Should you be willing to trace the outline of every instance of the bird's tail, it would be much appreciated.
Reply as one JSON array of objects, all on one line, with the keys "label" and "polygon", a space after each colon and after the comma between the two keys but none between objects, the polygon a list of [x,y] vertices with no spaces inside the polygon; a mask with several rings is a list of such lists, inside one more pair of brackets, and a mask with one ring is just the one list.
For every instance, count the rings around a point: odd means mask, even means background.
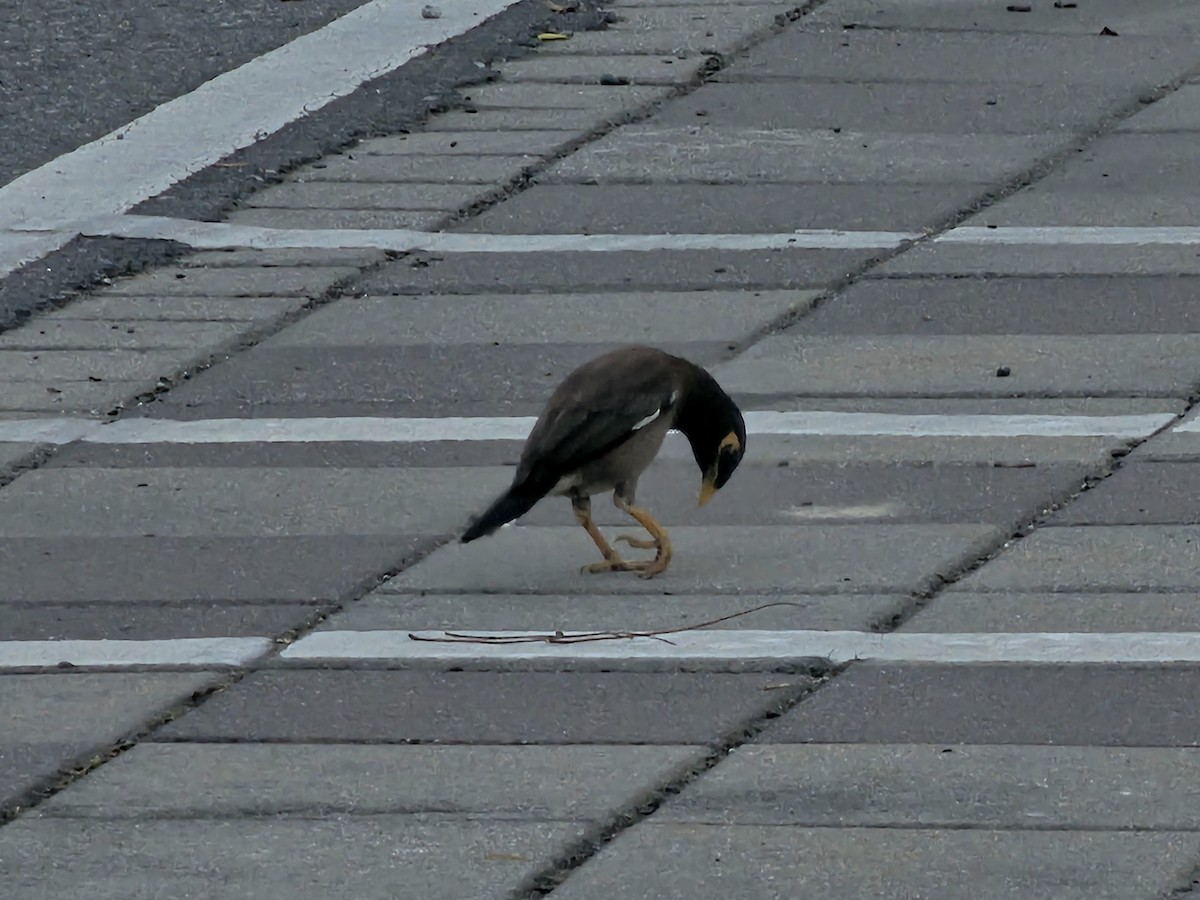
[{"label": "bird's tail", "polygon": [[460,539],[463,543],[469,542],[492,533],[502,526],[514,520],[528,511],[541,499],[543,493],[522,491],[512,488],[499,498],[482,514],[473,520]]}]

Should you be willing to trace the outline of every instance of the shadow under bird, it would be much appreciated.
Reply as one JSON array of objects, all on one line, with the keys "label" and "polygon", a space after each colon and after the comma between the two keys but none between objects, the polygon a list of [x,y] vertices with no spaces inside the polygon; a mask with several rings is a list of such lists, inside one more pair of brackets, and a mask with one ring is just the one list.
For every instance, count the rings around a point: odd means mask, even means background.
[{"label": "shadow under bird", "polygon": [[[524,514],[545,496],[569,497],[576,517],[603,555],[604,561],[583,567],[583,572],[636,571],[643,577],[652,577],[667,569],[673,554],[666,530],[644,509],[635,506],[636,483],[658,453],[669,430],[679,430],[688,439],[702,476],[699,503],[702,507],[729,479],[745,454],[746,434],[743,417],[737,406],[706,370],[687,360],[650,347],[625,347],[591,360],[569,374],[551,396],[528,437],[510,488],[472,522],[460,538],[465,543],[487,535]],[[612,490],[614,505],[634,519],[651,536],[648,540],[625,534],[615,538],[639,549],[655,549],[654,559],[624,560],[607,541],[592,519],[590,496]]]}]

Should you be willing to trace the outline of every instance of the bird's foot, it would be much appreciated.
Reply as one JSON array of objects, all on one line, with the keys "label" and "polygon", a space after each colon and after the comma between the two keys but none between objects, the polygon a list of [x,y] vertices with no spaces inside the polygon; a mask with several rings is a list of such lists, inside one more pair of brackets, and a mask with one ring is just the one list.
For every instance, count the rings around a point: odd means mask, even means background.
[{"label": "bird's foot", "polygon": [[615,537],[614,542],[623,542],[637,549],[655,549],[660,555],[662,551],[660,542],[654,539],[645,539],[629,534],[623,534]]},{"label": "bird's foot", "polygon": [[643,578],[651,578],[659,574],[666,569],[668,560],[661,555],[649,560],[626,560],[615,556],[602,562],[586,565],[581,568],[581,573],[593,574],[618,571],[633,571]]}]

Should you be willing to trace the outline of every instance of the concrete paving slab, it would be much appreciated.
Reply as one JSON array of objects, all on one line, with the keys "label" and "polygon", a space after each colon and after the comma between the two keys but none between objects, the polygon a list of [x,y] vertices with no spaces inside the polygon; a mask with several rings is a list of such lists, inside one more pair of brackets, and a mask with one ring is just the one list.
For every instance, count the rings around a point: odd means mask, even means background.
[{"label": "concrete paving slab", "polygon": [[116,283],[101,293],[103,297],[165,297],[222,298],[235,297],[258,298],[266,296],[279,297],[305,297],[320,296],[334,284],[357,275],[360,270],[351,266],[297,266],[293,267],[221,267],[205,268],[183,267],[162,267]]},{"label": "concrete paving slab", "polygon": [[[1010,178],[1031,166],[1036,160],[1065,145],[1063,136],[907,134],[876,131],[836,133],[829,129],[744,128],[725,126],[664,127],[655,124],[627,126],[585,147],[556,164],[542,176],[544,182],[613,183],[831,183],[884,182],[892,184],[958,184]],[[698,152],[697,138],[703,138],[703,152]]]},{"label": "concrete paving slab", "polygon": [[1125,133],[1108,135],[1096,140],[1067,164],[1048,175],[1042,182],[1042,189],[1049,190],[1060,187],[1088,188],[1110,192],[1160,191],[1166,184],[1175,187],[1179,193],[1195,196],[1200,192],[1200,161],[1195,157],[1195,134],[1147,134]]},{"label": "concrete paving slab", "polygon": [[86,883],[90,900],[149,900],[169,896],[202,896],[209,900],[241,900],[251,895],[268,900],[321,900],[343,892],[361,900],[392,900],[399,886],[426,900],[483,900],[514,889],[581,832],[576,823],[475,822],[458,819],[425,821],[406,816],[355,817],[335,816],[322,819],[282,818],[120,822],[98,829],[92,820],[30,819],[8,827],[0,838],[0,856],[9,874],[5,892],[11,900],[47,900],[70,895]]},{"label": "concrete paving slab", "polygon": [[1141,445],[1130,455],[1130,459],[1142,462],[1161,461],[1194,461],[1200,458],[1200,440],[1194,432],[1166,431],[1156,437],[1154,442]]},{"label": "concrete paving slab", "polygon": [[697,78],[707,62],[699,56],[681,60],[665,53],[641,55],[561,56],[536,55],[523,59],[506,61],[503,65],[503,77],[508,82],[539,82],[596,84],[606,76],[626,79],[632,85],[663,85],[686,84]]},{"label": "concrete paving slab", "polygon": [[1200,669],[1193,667],[1151,668],[1128,666],[1072,665],[1014,666],[879,665],[864,663],[854,665],[758,734],[756,743],[984,744],[1119,747],[1200,747],[1200,724],[1194,715],[1194,696],[1200,681]]},{"label": "concrete paving slab", "polygon": [[782,410],[824,410],[912,415],[988,415],[1087,416],[1091,417],[1161,415],[1182,416],[1187,410],[1187,403],[1178,398],[1090,397],[1026,398],[1017,397],[923,398],[886,397],[872,398],[812,398],[792,398],[771,407]]},{"label": "concrete paving slab", "polygon": [[426,548],[429,540],[411,536],[329,535],[320,537],[280,538],[209,537],[200,539],[155,537],[96,537],[0,540],[0,598],[28,603],[69,604],[180,601],[209,601],[217,603],[345,600],[362,592],[366,581],[398,566],[418,550]]},{"label": "concrete paving slab", "polygon": [[186,699],[213,681],[212,673],[187,673],[36,674],[0,676],[0,719],[5,722],[5,742],[38,743],[72,742],[99,746],[111,743],[123,735],[137,730],[148,720]]},{"label": "concrete paving slab", "polygon": [[1110,477],[1082,495],[1068,507],[1058,511],[1050,521],[1056,525],[1087,525],[1200,524],[1200,514],[1193,501],[1200,484],[1200,467],[1186,462],[1140,462],[1132,461],[1122,466]]},{"label": "concrete paving slab", "polygon": [[[57,818],[126,819],[169,817],[327,816],[338,812],[357,816],[442,814],[483,819],[599,821],[648,799],[657,787],[702,758],[703,748],[680,746],[468,746],[261,744],[141,744],[38,808],[38,815]],[[482,770],[491,776],[480,780]]]},{"label": "concrete paving slab", "polygon": [[50,350],[140,350],[170,348],[217,348],[231,344],[249,333],[251,329],[241,322],[147,322],[142,320],[106,321],[74,319],[44,320],[39,318],[20,328],[5,332],[0,337],[0,347],[12,350],[20,349],[33,351]]},{"label": "concrete paving slab", "polygon": [[204,353],[193,345],[185,350],[163,351],[85,350],[0,350],[0,380],[10,382],[34,382],[40,385],[53,385],[59,382],[137,381],[171,373],[186,366]]},{"label": "concrete paving slab", "polygon": [[1053,832],[967,830],[821,829],[645,823],[623,834],[554,892],[563,900],[594,900],[649,891],[662,900],[712,900],[734,896],[748,900],[774,900],[782,896],[867,897],[899,889],[923,900],[1005,900],[1017,896],[1031,900],[1125,900],[1133,896],[1148,896],[1172,888],[1200,850],[1200,839],[1191,833]]},{"label": "concrete paving slab", "polygon": [[[826,79],[832,80],[932,82],[1045,85],[1049,83],[1154,87],[1189,69],[1197,62],[1194,41],[1184,36],[1152,37],[1124,34],[1122,41],[1097,41],[1095,34],[1006,33],[991,29],[946,30],[936,26],[941,12],[927,15],[925,23],[916,30],[845,29],[825,26],[790,28],[755,47],[716,74],[713,80],[723,82],[781,79],[793,80]],[[1009,13],[1005,21],[1022,19]]]},{"label": "concrete paving slab", "polygon": [[109,603],[70,603],[48,604],[33,598],[33,602],[0,602],[0,634],[8,641],[81,640],[162,640],[180,638],[245,637],[275,636],[294,628],[315,614],[317,608],[312,604],[283,603],[260,605],[207,602],[166,604],[162,601],[151,603],[123,603],[118,613]]},{"label": "concrete paving slab", "polygon": [[53,780],[60,772],[85,755],[94,746],[85,742],[48,742],[26,743],[16,742],[6,737],[0,741],[0,808],[5,809],[17,804],[31,792]]},{"label": "concrete paving slab", "polygon": [[1172,277],[1157,278],[1121,277],[950,279],[932,278],[859,281],[795,325],[797,334],[950,334],[1011,335],[1200,333],[1200,279]]},{"label": "concrete paving slab", "polygon": [[711,744],[763,714],[783,708],[791,693],[775,688],[780,678],[773,674],[566,672],[451,672],[348,670],[256,672],[154,734],[154,741],[204,740],[271,741],[317,740],[489,744]]},{"label": "concrete paving slab", "polygon": [[304,304],[304,299],[283,297],[249,297],[227,298],[197,297],[121,297],[91,296],[39,317],[40,322],[87,320],[113,321],[190,321],[207,323],[222,321],[271,322],[299,309]]},{"label": "concrete paving slab", "polygon": [[1120,123],[1115,130],[1121,133],[1161,133],[1179,131],[1200,131],[1200,85],[1184,85],[1174,92]]},{"label": "concrete paving slab", "polygon": [[[1089,471],[1085,466],[1044,464],[1018,468],[983,465],[871,465],[815,462],[783,466],[768,461],[743,463],[733,479],[704,508],[697,505],[700,475],[693,461],[657,461],[638,482],[637,502],[650,510],[665,527],[735,525],[772,526],[857,523],[987,523],[1015,525],[1028,521],[1053,502],[1065,499],[1080,489]],[[576,523],[567,500],[546,499],[517,522],[530,525],[566,525]],[[603,495],[593,500],[595,520],[602,526],[637,527]]]},{"label": "concrete paving slab", "polygon": [[849,23],[881,28],[935,28],[955,31],[1016,32],[1040,34],[1065,34],[1098,36],[1102,28],[1108,27],[1120,36],[1155,36],[1178,38],[1200,33],[1200,25],[1195,21],[1193,8],[1187,0],[1148,0],[1133,7],[1121,0],[1097,0],[1084,7],[1062,9],[1043,4],[1023,13],[1011,12],[1003,5],[964,4],[955,0],[919,0],[901,5],[881,7],[872,0],[848,0],[829,9],[816,11],[806,22],[812,26],[841,25]]},{"label": "concrete paving slab", "polygon": [[490,133],[542,132],[549,130],[571,131],[580,137],[593,130],[614,122],[624,121],[631,113],[624,111],[615,112],[605,115],[596,110],[578,109],[523,110],[486,110],[473,112],[460,110],[433,116],[424,125],[425,132],[453,132],[472,131]]},{"label": "concrete paving slab", "polygon": [[[745,394],[853,394],[938,396],[967,394],[988,396],[1041,395],[1187,396],[1193,390],[1198,375],[1192,362],[1200,351],[1200,335],[1016,335],[994,336],[952,335],[908,336],[904,335],[838,336],[784,334],[767,338],[733,361],[716,366],[714,373],[727,391]],[[1010,374],[998,377],[1004,367]]]},{"label": "concrete paving slab", "polygon": [[106,381],[102,382],[55,380],[49,384],[36,381],[0,382],[0,408],[11,411],[58,413],[81,411],[85,413],[105,413],[130,398],[154,388],[159,376],[172,373],[174,369],[168,368],[137,381]]},{"label": "concrete paving slab", "polygon": [[753,39],[775,26],[776,16],[788,7],[751,4],[744,7],[686,7],[681,11],[674,8],[628,8],[620,11],[621,21],[604,31],[576,32],[569,40],[544,45],[540,52],[548,55],[683,54],[688,56],[728,54],[745,46]]},{"label": "concrete paving slab", "polygon": [[[431,154],[476,156],[485,155],[511,156],[518,155],[552,156],[580,138],[578,132],[571,130],[548,130],[544,131],[465,131],[461,132],[431,131],[386,136],[362,141],[354,149],[357,154],[390,155],[424,155]],[[506,73],[517,61],[505,63]]]},{"label": "concrete paving slab", "polygon": [[455,210],[472,204],[489,192],[470,185],[432,184],[344,184],[336,182],[299,181],[276,185],[251,195],[246,201],[246,206],[309,210]]},{"label": "concrete paving slab", "polygon": [[131,537],[281,537],[286,536],[440,534],[463,526],[463,511],[475,497],[500,492],[511,480],[511,472],[501,468],[474,467],[466,469],[195,469],[50,469],[31,472],[0,493],[0,537]]},{"label": "concrete paving slab", "polygon": [[515,178],[531,167],[541,163],[541,158],[533,155],[501,156],[489,155],[444,157],[440,154],[392,156],[350,153],[322,158],[321,162],[310,165],[296,180],[307,182],[366,182],[397,183],[410,182],[436,184],[499,184]]},{"label": "concrete paving slab", "polygon": [[309,248],[282,248],[265,250],[245,248],[225,248],[213,250],[192,252],[176,261],[181,268],[245,268],[346,267],[365,268],[385,260],[387,256],[385,251],[375,249]]},{"label": "concrete paving slab", "polygon": [[1194,590],[1200,587],[1200,527],[1189,525],[1161,525],[1149,526],[1044,527],[1006,549],[1000,556],[947,589],[951,591],[1023,592],[1098,591],[1119,593],[1164,590]]},{"label": "concrete paving slab", "polygon": [[360,288],[367,294],[399,293],[408,294],[444,293],[459,294],[626,290],[630,289],[675,291],[814,288],[845,276],[876,256],[873,250],[791,250],[767,251],[556,252],[550,253],[429,255],[417,253],[364,275]]},{"label": "concrete paving slab", "polygon": [[495,109],[588,109],[608,113],[635,108],[669,97],[670,89],[647,85],[618,85],[614,86],[594,84],[579,85],[547,84],[533,82],[519,83],[506,81],[483,84],[461,89],[460,93],[465,104],[478,110]]},{"label": "concrete paving slab", "polygon": [[400,229],[429,230],[446,217],[449,211],[413,210],[339,210],[317,209],[311,210],[289,209],[254,208],[238,210],[228,215],[226,221],[233,224],[258,227],[284,229],[338,229],[389,230]]},{"label": "concrete paving slab", "polygon": [[42,445],[34,443],[18,443],[0,443],[0,477],[7,475],[30,459],[42,449]]},{"label": "concrete paving slab", "polygon": [[[493,346],[490,341],[487,345],[454,344],[405,347],[301,347],[261,348],[206,371],[175,389],[159,405],[159,416],[175,416],[183,407],[204,416],[220,414],[206,408],[223,402],[264,415],[264,408],[277,404],[302,404],[311,410],[338,402],[351,402],[363,409],[378,408],[378,414],[445,416],[450,404],[455,415],[504,415],[518,402],[538,412],[562,378],[579,365],[617,346],[613,343],[518,345]],[[701,364],[714,360],[727,344],[693,343],[663,346]]]},{"label": "concrete paving slab", "polygon": [[1200,756],[1196,749],[911,745],[817,745],[744,746],[658,810],[653,821],[715,824],[890,828],[928,828],[1196,830],[1200,817],[1196,785]]},{"label": "concrete paving slab", "polygon": [[738,341],[782,314],[806,310],[818,294],[814,291],[748,291],[630,292],[591,294],[494,294],[474,296],[417,296],[348,298],[318,311],[265,342],[263,347],[405,347],[432,344],[510,345],[514,344],[688,342]]},{"label": "concrete paving slab", "polygon": [[932,633],[999,632],[1052,632],[1110,632],[1114,633],[1200,631],[1200,603],[1194,593],[1015,593],[1011,594],[950,592],[937,598],[902,626],[902,631]]},{"label": "concrete paving slab", "polygon": [[651,582],[635,577],[581,574],[578,567],[594,561],[597,551],[579,527],[505,529],[482,542],[449,545],[387,582],[386,590],[402,593],[539,593],[645,594],[647,590],[672,594],[911,593],[973,559],[1000,536],[1003,530],[981,525],[912,525],[902,529],[877,525],[842,525],[838,526],[680,527],[670,529],[676,556],[671,568]]},{"label": "concrete paving slab", "polygon": [[1020,191],[964,221],[964,225],[969,227],[990,226],[1023,227],[1033,226],[1150,227],[1190,226],[1195,222],[1196,196],[1184,193],[1171,193],[1163,191],[1100,191],[1090,188],[1065,188],[1060,185],[1043,186],[1035,184]]},{"label": "concrete paving slab", "polygon": [[1044,85],[991,83],[897,82],[890,80],[848,83],[777,81],[708,85],[669,104],[655,120],[656,126],[686,126],[700,124],[701,129],[739,127],[801,129],[843,129],[847,131],[958,135],[1000,134],[1026,135],[1044,132],[1072,132],[1085,130],[1109,111],[1123,107],[1135,99],[1138,91],[1127,83],[1104,85],[1052,82]]},{"label": "concrete paving slab", "polygon": [[944,243],[927,243],[916,247],[883,263],[873,270],[870,277],[971,275],[982,276],[1167,276],[1171,277],[1200,275],[1200,257],[1192,246],[1145,245],[1116,248],[1105,246],[1042,245],[1038,246],[964,245]]},{"label": "concrete paving slab", "polygon": [[712,184],[703,186],[672,184],[608,184],[602,185],[536,184],[467,221],[459,231],[493,233],[589,233],[782,233],[799,229],[912,230],[938,223],[959,209],[971,206],[988,188],[982,184],[928,186],[833,184]]},{"label": "concrete paving slab", "polygon": [[561,631],[637,631],[700,626],[716,618],[741,613],[770,603],[775,605],[719,623],[722,629],[874,630],[888,622],[910,602],[906,595],[691,595],[664,600],[662,595],[603,596],[567,594],[532,595],[460,594],[397,595],[384,589],[368,596],[330,617],[318,627],[318,631],[430,631],[463,630],[473,632],[497,630]]}]

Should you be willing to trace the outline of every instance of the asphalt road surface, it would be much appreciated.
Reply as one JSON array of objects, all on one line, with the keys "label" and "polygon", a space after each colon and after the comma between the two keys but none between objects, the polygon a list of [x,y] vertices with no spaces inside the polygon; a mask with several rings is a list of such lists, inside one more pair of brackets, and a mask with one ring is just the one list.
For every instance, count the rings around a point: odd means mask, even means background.
[{"label": "asphalt road surface", "polygon": [[[7,900],[325,900],[902,898],[906,900],[1147,900],[1200,894],[1200,422],[1200,11],[1192,0],[746,2],[616,0],[605,7],[539,0],[30,4],[1,0],[0,51],[0,895]],[[596,552],[563,500],[548,500],[495,536],[463,546],[456,534],[508,481],[532,419],[565,373],[609,347],[650,342],[706,365],[746,411],[748,457],[712,504],[696,508],[697,473],[687,443],[672,435],[638,493],[672,535],[676,559],[659,579],[579,573]],[[625,527],[620,512],[596,498],[602,528]]]}]

